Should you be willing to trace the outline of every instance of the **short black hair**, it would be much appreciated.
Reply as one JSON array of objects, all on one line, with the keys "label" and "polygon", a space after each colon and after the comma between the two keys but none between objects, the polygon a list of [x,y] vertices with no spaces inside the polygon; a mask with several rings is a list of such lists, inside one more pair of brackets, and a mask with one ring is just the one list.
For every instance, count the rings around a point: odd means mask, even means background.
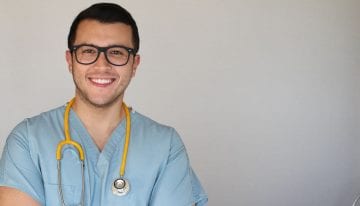
[{"label": "short black hair", "polygon": [[68,35],[68,46],[69,50],[71,50],[75,41],[77,29],[80,22],[87,19],[92,20],[96,20],[102,23],[123,23],[130,26],[132,30],[132,41],[134,45],[134,50],[136,54],[139,49],[140,40],[137,26],[135,21],[131,15],[127,10],[120,6],[116,4],[112,3],[97,3],[84,10],[77,15],[72,24],[70,28],[70,31]]}]

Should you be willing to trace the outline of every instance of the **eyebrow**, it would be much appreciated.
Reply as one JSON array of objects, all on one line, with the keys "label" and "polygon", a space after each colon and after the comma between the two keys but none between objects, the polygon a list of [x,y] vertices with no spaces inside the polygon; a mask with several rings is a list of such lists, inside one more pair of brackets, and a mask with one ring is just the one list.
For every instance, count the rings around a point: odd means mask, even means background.
[{"label": "eyebrow", "polygon": [[115,46],[123,47],[127,48],[134,49],[134,48],[121,44],[112,44],[105,46],[101,46],[91,43],[81,43],[79,44],[75,44],[72,46],[77,46],[84,45],[98,47],[106,48],[111,47],[117,47]]}]

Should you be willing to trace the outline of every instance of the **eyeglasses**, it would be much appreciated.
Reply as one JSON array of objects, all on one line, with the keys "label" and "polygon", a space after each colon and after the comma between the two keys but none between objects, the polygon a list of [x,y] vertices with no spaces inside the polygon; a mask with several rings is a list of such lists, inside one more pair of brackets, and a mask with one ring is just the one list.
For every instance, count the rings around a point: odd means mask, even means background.
[{"label": "eyeglasses", "polygon": [[122,66],[127,64],[129,60],[129,58],[131,54],[135,55],[136,53],[134,49],[123,46],[119,46],[99,47],[94,45],[82,44],[81,45],[77,45],[72,47],[71,52],[74,52],[76,61],[81,64],[85,65],[89,65],[94,63],[95,62],[96,62],[99,57],[101,52],[104,52],[105,58],[109,63],[115,66]]}]

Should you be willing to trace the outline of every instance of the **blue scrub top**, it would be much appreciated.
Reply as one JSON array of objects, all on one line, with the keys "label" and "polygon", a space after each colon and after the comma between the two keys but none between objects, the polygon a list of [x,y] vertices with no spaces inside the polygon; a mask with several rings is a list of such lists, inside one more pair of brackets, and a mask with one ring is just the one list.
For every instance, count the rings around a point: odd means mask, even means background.
[{"label": "blue scrub top", "polygon": [[[85,153],[85,205],[92,205],[97,206],[101,205],[154,206],[174,206],[207,205],[207,196],[190,165],[186,150],[178,134],[173,128],[162,125],[136,112],[131,112],[131,134],[125,174],[125,178],[130,182],[130,192],[124,196],[117,196],[112,193],[112,185],[114,180],[118,178],[125,136],[125,120],[122,121],[114,131],[103,150],[100,152],[75,112],[71,110],[69,119],[71,138],[82,145]],[[58,190],[56,150],[58,143],[64,139],[63,124],[65,105],[34,117],[25,120],[15,127],[7,139],[0,162],[0,186],[9,186],[25,192],[36,200],[42,205],[56,206],[61,204]],[[67,145],[63,150],[62,167],[62,186],[66,205],[74,205],[80,203],[82,187],[81,164],[76,150]]]}]

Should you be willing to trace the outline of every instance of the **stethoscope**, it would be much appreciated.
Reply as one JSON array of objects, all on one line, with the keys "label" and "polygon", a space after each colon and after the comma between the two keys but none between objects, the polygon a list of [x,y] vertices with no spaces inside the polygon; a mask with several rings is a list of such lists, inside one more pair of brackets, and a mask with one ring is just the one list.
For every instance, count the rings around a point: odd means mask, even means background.
[{"label": "stethoscope", "polygon": [[[62,188],[61,165],[62,154],[62,150],[65,145],[69,145],[76,149],[81,163],[82,185],[81,199],[80,206],[84,205],[84,192],[85,188],[84,165],[84,158],[85,160],[84,152],[81,145],[77,142],[73,140],[70,135],[69,128],[69,118],[70,110],[76,98],[73,98],[67,105],[64,114],[64,129],[65,139],[59,142],[57,146],[56,155],[57,162],[58,182],[58,187],[59,195],[61,199],[62,205],[65,206],[64,196]],[[130,114],[129,110],[125,103],[122,103],[122,107],[125,112],[126,124],[126,128],[125,139],[122,157],[122,161],[120,169],[120,174],[119,178],[115,179],[112,185],[112,190],[113,194],[120,196],[124,196],[128,193],[130,189],[130,185],[128,180],[124,178],[126,163],[129,144],[131,127]]]},{"label": "stethoscope", "polygon": [[357,196],[352,205],[352,206],[356,206],[357,205],[357,201],[358,203],[360,199],[360,195],[358,196]]}]

